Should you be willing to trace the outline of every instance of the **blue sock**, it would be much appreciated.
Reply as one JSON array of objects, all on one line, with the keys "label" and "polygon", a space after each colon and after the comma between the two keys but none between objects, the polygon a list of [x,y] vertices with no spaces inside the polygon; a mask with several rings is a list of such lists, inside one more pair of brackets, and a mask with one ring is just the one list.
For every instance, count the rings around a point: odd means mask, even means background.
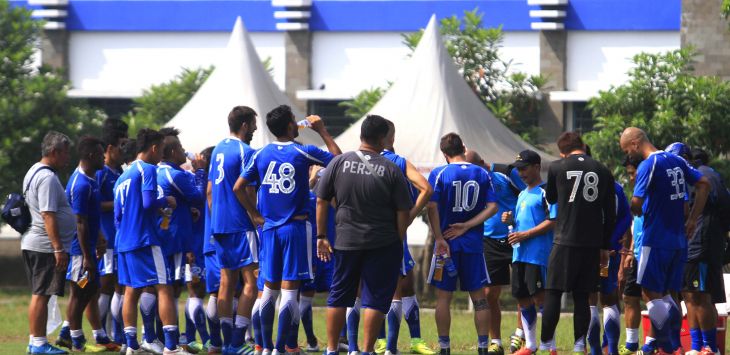
[{"label": "blue sock", "polygon": [[375,352],[369,353],[371,352],[362,352],[359,354],[364,355],[374,355],[376,354]]},{"label": "blue sock", "polygon": [[[157,338],[160,342],[165,343],[165,335],[163,325],[161,320],[158,314],[155,320],[156,332]],[[155,314],[157,314],[158,310],[158,306],[155,309]]]},{"label": "blue sock", "polygon": [[277,338],[276,339],[275,347],[281,355],[285,352],[285,348],[288,338],[287,338],[292,328],[292,324],[294,319],[294,315],[291,308],[291,303],[284,300],[284,292],[282,292],[282,299],[280,304],[278,320]]},{"label": "blue sock", "polygon": [[169,350],[173,350],[177,349],[179,337],[180,335],[179,330],[177,325],[168,325],[163,327],[164,341],[165,347]]},{"label": "blue sock", "polygon": [[700,328],[691,328],[690,330],[691,342],[691,350],[701,351],[703,346],[703,333]]},{"label": "blue sock", "polygon": [[487,335],[478,335],[478,348],[482,348],[483,349],[488,347],[489,345],[489,336]]},{"label": "blue sock", "polygon": [[638,349],[638,343],[632,343],[627,342],[625,345],[626,349],[631,350],[629,351],[636,352]]},{"label": "blue sock", "polygon": [[528,323],[527,327],[528,326],[531,325],[535,323],[537,318],[537,312],[536,308],[533,303],[530,307],[520,309],[521,314]]},{"label": "blue sock", "polygon": [[113,321],[112,324],[114,343],[121,344],[124,342],[124,337],[123,324],[120,319],[118,319],[114,317],[112,317]]},{"label": "blue sock", "polygon": [[404,318],[408,326],[410,334],[411,339],[417,338],[421,338],[420,317],[420,310],[419,305],[417,301],[416,296],[410,296],[408,297],[403,297],[402,301],[403,301]]},{"label": "blue sock", "polygon": [[278,290],[272,290],[267,287],[264,287],[263,295],[261,301],[260,310],[260,314],[262,325],[263,343],[264,341],[263,348],[271,350],[275,348],[272,340],[273,336],[273,327],[275,312],[275,305],[279,292]]},{"label": "blue sock", "polygon": [[252,314],[252,318],[251,318],[254,335],[255,341],[255,345],[263,347],[263,337],[261,325],[261,320],[259,304],[254,307]]},{"label": "blue sock", "polygon": [[341,329],[340,336],[342,338],[347,338],[347,326],[345,326]]},{"label": "blue sock", "polygon": [[682,315],[681,311],[673,300],[671,302],[667,300],[672,298],[669,296],[665,296],[664,300],[667,305],[669,313],[669,338],[671,346],[673,351],[681,347],[681,331]]},{"label": "blue sock", "polygon": [[206,315],[210,332],[210,339],[211,345],[217,347],[221,347],[222,345],[221,330],[220,323],[219,319],[215,319],[210,317],[211,316]]},{"label": "blue sock", "polygon": [[233,319],[226,317],[220,317],[220,324],[222,333],[223,341],[223,347],[227,347],[231,345],[232,340],[233,326]]},{"label": "blue sock", "polygon": [[346,328],[348,343],[348,352],[355,352],[359,351],[358,344],[358,336],[360,316],[360,300],[361,299],[357,298],[353,307],[347,309]]},{"label": "blue sock", "polygon": [[302,326],[304,329],[308,345],[316,345],[316,337],[314,333],[313,327],[312,312],[312,297],[300,296],[299,308]]},{"label": "blue sock", "polygon": [[71,339],[70,328],[68,325],[65,325],[61,327],[58,337],[64,339],[68,340]]},{"label": "blue sock", "polygon": [[140,346],[137,339],[137,331],[136,327],[128,327],[124,328],[124,334],[126,341],[127,346],[132,349],[134,350],[138,350]]},{"label": "blue sock", "polygon": [[705,347],[709,347],[713,352],[717,352],[718,350],[717,339],[717,331],[716,327],[711,329],[702,331],[703,344]]},{"label": "blue sock", "polygon": [[642,352],[647,353],[653,353],[656,349],[657,351],[656,340],[653,340],[646,343],[642,346]]},{"label": "blue sock", "polygon": [[400,327],[401,323],[402,313],[402,302],[398,300],[393,300],[390,308],[386,316],[387,322],[387,342],[386,349],[391,351],[393,354],[397,353],[398,340]]},{"label": "blue sock", "polygon": [[445,349],[450,348],[450,337],[448,336],[438,336],[438,342],[441,349]]},{"label": "blue sock", "polygon": [[604,307],[604,339],[605,343],[608,347],[608,355],[618,355],[618,346],[620,335],[620,331],[621,327],[620,322],[620,312],[615,304],[614,306],[608,307]]},{"label": "blue sock", "polygon": [[[207,329],[206,324],[206,316],[203,310],[202,306],[194,309],[194,312],[192,317],[194,325],[200,335],[202,344],[206,344],[210,340],[210,336]],[[190,337],[188,340],[190,341]]]},{"label": "blue sock", "polygon": [[157,339],[155,320],[155,314],[152,312],[154,308],[149,312],[140,307],[142,317],[142,321],[144,328],[144,340],[148,343],[153,343],[155,339]]},{"label": "blue sock", "polygon": [[298,349],[298,340],[300,320],[298,318],[299,314],[295,314],[295,318],[292,321],[287,338],[285,343],[287,348],[292,349]]},{"label": "blue sock", "polygon": [[83,332],[80,336],[76,337],[71,336],[73,347],[77,349],[81,349],[84,345],[86,342],[85,335],[84,337]]},{"label": "blue sock", "polygon": [[601,343],[601,327],[597,307],[595,306],[590,306],[590,314],[591,316],[587,335],[586,340],[590,348],[590,355],[602,355]]},{"label": "blue sock", "polygon": [[244,345],[245,339],[245,335],[251,323],[250,319],[237,314],[233,330],[231,345],[234,348],[239,348]]},{"label": "blue sock", "polygon": [[[187,312],[187,306],[185,312],[183,312],[185,316],[185,337],[187,342],[190,343],[196,340],[196,328],[195,323],[190,316],[189,312]],[[188,301],[189,303],[189,298]]]}]

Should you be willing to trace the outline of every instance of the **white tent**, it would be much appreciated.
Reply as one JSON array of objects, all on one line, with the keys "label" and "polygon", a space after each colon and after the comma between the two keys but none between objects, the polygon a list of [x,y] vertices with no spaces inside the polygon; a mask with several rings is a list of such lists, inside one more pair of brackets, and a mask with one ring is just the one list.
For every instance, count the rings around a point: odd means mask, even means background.
[{"label": "white tent", "polygon": [[[217,63],[214,70],[206,81],[191,99],[166,126],[173,126],[181,130],[180,138],[184,147],[191,151],[199,151],[218,142],[229,134],[227,115],[234,106],[242,105],[251,107],[258,113],[257,128],[251,143],[252,147],[259,148],[274,140],[265,123],[265,114],[280,104],[291,105],[286,95],[282,93],[264,67],[246,30],[240,17],[238,16],[225,51]],[[321,138],[313,131],[308,129],[300,131],[299,141],[308,144],[323,145]],[[297,120],[305,117],[292,106]]]},{"label": "white tent", "polygon": [[[544,161],[549,162],[556,159],[541,152],[514,134],[495,117],[477,97],[458,71],[442,41],[435,16],[432,16],[420,42],[399,76],[392,86],[377,104],[368,113],[382,116],[394,122],[396,129],[395,149],[397,153],[406,157],[421,171],[425,173],[438,166],[446,163],[439,148],[440,137],[450,132],[459,133],[468,149],[476,150],[486,162],[513,162],[520,151],[530,149],[540,152]],[[359,144],[360,127],[363,117],[338,137],[336,141],[343,151],[356,149]]]}]

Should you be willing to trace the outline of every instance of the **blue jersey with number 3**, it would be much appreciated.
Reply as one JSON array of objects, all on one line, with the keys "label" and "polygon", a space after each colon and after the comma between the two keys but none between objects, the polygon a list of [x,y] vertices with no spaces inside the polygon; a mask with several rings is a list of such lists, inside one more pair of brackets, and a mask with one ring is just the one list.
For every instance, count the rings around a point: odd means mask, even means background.
[{"label": "blue jersey with number 3", "polygon": [[241,176],[249,182],[256,182],[260,187],[258,191],[258,200],[259,210],[265,220],[263,231],[285,224],[293,217],[308,214],[309,186],[309,168],[313,165],[326,166],[334,156],[330,153],[311,145],[302,145],[292,142],[274,142],[257,151]]},{"label": "blue jersey with number 3", "polygon": [[661,151],[656,151],[638,165],[634,193],[634,197],[644,198],[643,209],[644,218],[642,246],[647,246],[659,249],[681,249],[687,246],[684,223],[684,204],[688,193],[687,184],[693,185],[703,176],[700,172],[692,167],[683,159],[675,155]]},{"label": "blue jersey with number 3", "polygon": [[227,234],[255,230],[245,210],[233,192],[233,188],[243,169],[255,152],[251,147],[235,137],[228,137],[219,143],[212,152],[208,179],[212,184],[211,232],[215,234]]},{"label": "blue jersey with number 3", "polygon": [[[453,163],[434,169],[429,176],[429,182],[434,190],[431,201],[437,203],[438,207],[441,231],[446,231],[451,224],[466,222],[484,210],[488,202],[495,202],[496,198],[488,172],[481,167],[468,163]],[[482,253],[483,247],[482,241],[483,225],[479,224],[458,238],[447,241],[452,252],[473,253]]]}]

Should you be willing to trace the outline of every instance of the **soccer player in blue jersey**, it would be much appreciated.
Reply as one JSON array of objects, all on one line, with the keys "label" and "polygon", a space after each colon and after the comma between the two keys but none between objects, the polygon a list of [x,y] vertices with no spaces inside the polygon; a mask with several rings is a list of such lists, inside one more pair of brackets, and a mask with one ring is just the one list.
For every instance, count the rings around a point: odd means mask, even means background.
[{"label": "soccer player in blue jersey", "polygon": [[[485,288],[489,280],[482,244],[483,222],[497,212],[496,199],[489,175],[486,170],[465,161],[465,147],[460,137],[453,132],[441,137],[440,148],[449,164],[434,169],[430,174],[429,181],[434,191],[428,206],[429,221],[435,237],[434,254],[428,281],[437,288],[436,320],[441,355],[450,355],[450,313],[449,308],[458,277],[461,290],[469,292],[474,306],[476,327],[478,338],[478,352],[485,355],[489,344],[489,309],[485,294]],[[457,275],[451,275],[447,263],[452,263]]]},{"label": "soccer player in blue jersey", "polygon": [[98,306],[95,302],[98,295],[98,276],[96,258],[97,252],[96,248],[100,229],[100,195],[98,183],[95,178],[96,172],[102,168],[104,160],[103,144],[100,140],[90,137],[82,137],[78,143],[79,165],[70,178],[66,188],[67,198],[76,217],[76,234],[72,242],[70,257],[66,278],[70,283],[70,295],[67,310],[67,317],[70,328],[70,335],[72,342],[71,351],[76,352],[97,352],[107,350],[103,347],[87,344],[82,329],[82,319],[84,310],[89,304],[94,310],[91,325],[95,335],[103,332],[98,313]]},{"label": "soccer player in blue jersey", "polygon": [[[220,269],[220,282],[217,309],[223,336],[223,354],[248,354],[254,351],[245,343],[245,334],[251,323],[252,310],[256,297],[256,280],[254,273],[258,259],[257,237],[255,227],[234,194],[234,185],[255,152],[248,144],[257,128],[256,123],[257,112],[247,106],[237,106],[229,113],[228,122],[230,135],[217,144],[212,154],[208,180],[208,199],[211,211],[211,228],[215,241],[216,252]],[[244,283],[242,297],[240,298],[234,324],[233,313],[233,298],[240,277]],[[242,191],[253,195],[253,186],[245,186]]]},{"label": "soccer player in blue jersey", "polygon": [[[658,355],[673,353],[678,345],[670,341],[670,329],[681,321],[681,311],[668,292],[681,290],[683,267],[686,260],[687,237],[694,234],[698,218],[704,208],[708,195],[710,186],[707,178],[680,157],[658,150],[651,143],[643,130],[631,126],[623,132],[620,139],[621,149],[630,157],[641,157],[645,159],[638,168],[631,208],[634,215],[644,215],[644,231],[637,273],[637,283],[641,285],[644,298],[648,300],[647,307],[658,346]],[[685,224],[685,196],[687,192],[687,183],[695,187],[696,198]]]},{"label": "soccer player in blue jersey", "polygon": [[[489,172],[497,200],[498,213],[485,221],[483,238],[484,252],[491,283],[485,288],[490,311],[490,333],[491,343],[488,350],[488,355],[504,355],[501,337],[501,306],[499,300],[503,286],[510,284],[510,267],[512,263],[513,249],[508,240],[508,226],[502,222],[501,217],[504,212],[514,212],[518,194],[527,187],[520,177],[517,169],[509,165],[493,163],[487,165],[477,152],[467,149],[465,156],[468,161],[483,167]],[[524,346],[524,334],[521,324],[521,318],[518,316],[518,323],[514,334],[510,335],[510,343],[509,352],[513,353]]]},{"label": "soccer player in blue jersey", "polygon": [[137,340],[137,306],[143,287],[155,286],[158,296],[159,315],[162,319],[165,343],[163,354],[189,354],[178,346],[179,333],[175,311],[173,290],[171,286],[172,280],[167,260],[163,255],[161,247],[163,241],[158,231],[158,218],[164,208],[176,208],[176,201],[174,197],[161,195],[157,183],[156,164],[161,162],[164,136],[155,130],[141,129],[137,136],[137,158],[119,178],[115,186],[114,212],[118,231],[117,241],[119,276],[119,282],[126,286],[123,310],[127,348],[126,355],[146,353],[150,350],[141,348]]},{"label": "soccer player in blue jersey", "polygon": [[[390,355],[399,353],[397,348],[401,319],[404,315],[408,325],[411,338],[411,352],[424,355],[432,355],[436,352],[429,348],[421,337],[420,326],[420,311],[415,292],[413,270],[415,263],[409,251],[406,236],[403,247],[403,262],[401,268],[401,277],[389,310],[386,316],[387,326],[387,341],[385,337],[385,327],[381,327],[381,335],[375,346],[376,353],[384,353]],[[390,129],[386,140],[386,146],[381,155],[395,163],[408,180],[411,198],[414,204],[409,213],[409,224],[416,218],[425,207],[433,193],[433,189],[423,175],[418,171],[414,165],[405,158],[395,153],[394,147],[395,139],[395,127],[392,121],[386,120]],[[356,328],[350,329],[349,334],[356,333]]]},{"label": "soccer player in blue jersey", "polygon": [[[312,145],[302,145],[295,142],[299,130],[290,106],[282,105],[267,113],[266,123],[270,132],[276,137],[275,141],[257,151],[234,187],[237,197],[258,225],[262,225],[263,254],[267,257],[262,261],[260,271],[265,281],[260,310],[263,325],[264,339],[268,339],[273,329],[274,303],[280,291],[282,296],[279,312],[279,323],[275,348],[279,353],[300,351],[295,341],[299,323],[298,291],[302,280],[312,279],[311,231],[307,227],[307,204],[309,197],[309,170],[312,165],[326,166],[341,151],[328,132],[319,116],[307,116],[312,129],[322,137],[329,151],[324,151]],[[245,187],[252,183],[259,183],[258,198],[259,213],[252,198],[245,193]],[[264,352],[272,348],[272,344],[264,344]]]},{"label": "soccer player in blue jersey", "polygon": [[501,222],[507,225],[514,225],[514,232],[508,235],[508,242],[513,246],[512,281],[512,295],[518,300],[524,333],[526,342],[525,347],[515,352],[516,355],[532,355],[537,349],[537,309],[546,281],[548,259],[552,248],[554,226],[557,215],[557,206],[548,202],[545,196],[544,184],[540,176],[541,160],[539,154],[530,150],[520,152],[516,161],[512,165],[518,170],[520,178],[527,186],[518,196],[514,213],[508,210],[502,213]]},{"label": "soccer player in blue jersey", "polygon": [[[202,206],[205,199],[205,191],[207,183],[207,176],[204,169],[205,163],[197,158],[191,161],[193,168],[197,170],[196,175],[182,169],[181,165],[187,161],[186,154],[178,137],[179,131],[171,126],[159,130],[165,137],[164,141],[163,160],[158,166],[157,174],[158,184],[162,189],[165,196],[174,196],[177,202],[177,207],[170,216],[160,216],[160,235],[166,236],[170,242],[168,257],[175,275],[175,295],[177,300],[182,289],[181,285],[185,282],[185,271],[195,265],[200,275],[200,267],[197,267],[195,250],[200,249],[202,255],[202,238],[194,234],[193,225],[201,216],[201,210],[193,206]],[[189,349],[189,345],[195,338],[195,325],[186,313],[186,328],[181,347]],[[207,336],[205,322],[201,321],[203,336]],[[190,285],[190,295],[195,296],[197,290]],[[202,305],[202,299],[193,297],[196,304]],[[186,305],[186,311],[190,303],[190,296]],[[199,289],[199,297],[204,293]]]}]

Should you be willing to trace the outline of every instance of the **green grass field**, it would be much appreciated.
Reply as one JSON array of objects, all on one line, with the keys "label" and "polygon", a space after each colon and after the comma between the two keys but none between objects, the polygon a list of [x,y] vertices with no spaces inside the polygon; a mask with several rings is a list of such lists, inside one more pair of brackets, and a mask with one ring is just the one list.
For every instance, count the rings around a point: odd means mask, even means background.
[{"label": "green grass field", "polygon": [[[28,292],[24,290],[0,290],[0,354],[24,354],[28,339],[27,306],[29,299]],[[476,335],[473,322],[473,314],[468,312],[455,310],[452,314],[451,339],[454,354],[476,353]],[[573,338],[572,333],[572,316],[565,315],[561,319],[556,334],[559,353],[569,353],[572,349]],[[423,309],[421,315],[422,336],[432,347],[437,348],[437,337],[433,310]],[[507,346],[509,336],[515,328],[517,315],[513,312],[503,314],[501,331],[503,340]],[[316,308],[314,314],[314,326],[322,347],[325,339],[324,308]],[[402,321],[399,348],[404,352],[408,352],[410,340],[406,323]],[[87,338],[91,338],[91,330],[86,322],[84,328]],[[65,299],[60,299],[61,311],[65,316]],[[304,342],[305,336],[301,330],[300,342]],[[55,340],[56,333],[49,337],[51,341]],[[320,299],[316,304],[322,304]],[[184,322],[181,323],[184,328]]]}]

